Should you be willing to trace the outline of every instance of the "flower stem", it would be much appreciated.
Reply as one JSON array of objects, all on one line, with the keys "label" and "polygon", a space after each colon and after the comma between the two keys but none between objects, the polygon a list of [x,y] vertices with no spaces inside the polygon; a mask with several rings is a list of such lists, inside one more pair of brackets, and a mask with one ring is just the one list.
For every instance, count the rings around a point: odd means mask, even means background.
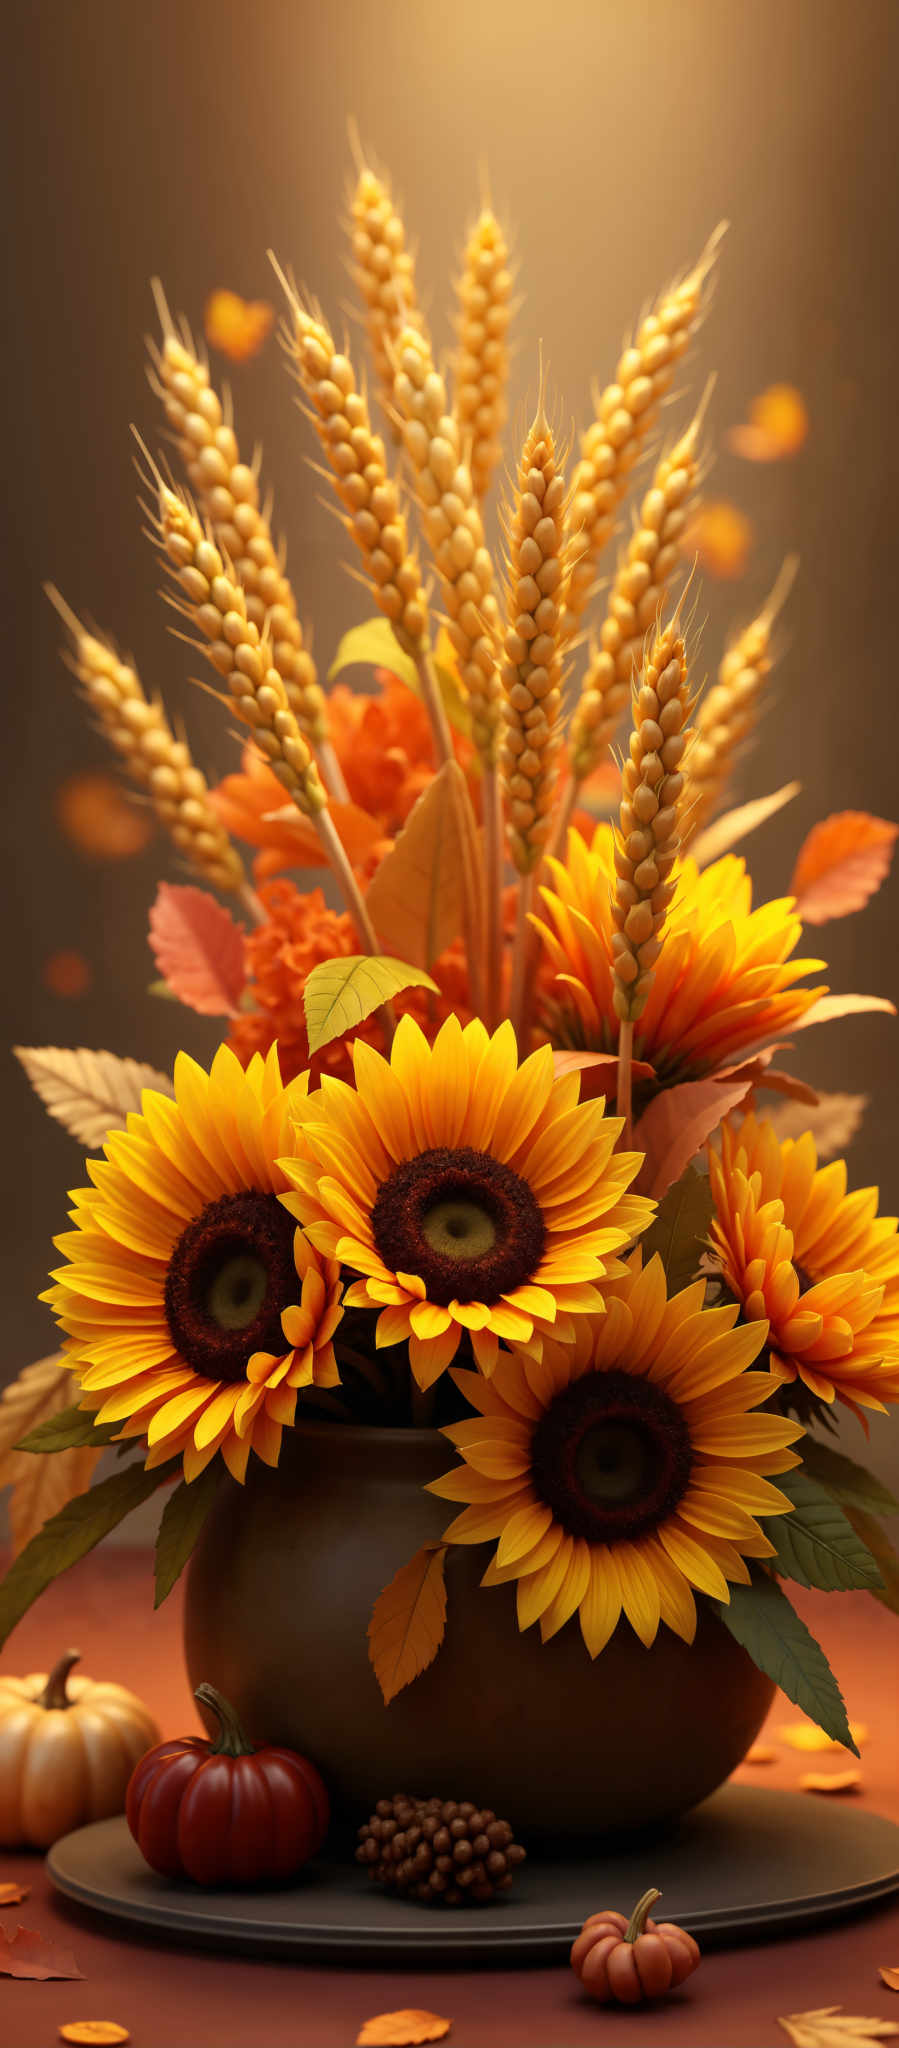
[{"label": "flower stem", "polygon": [[414,659],[420,685],[422,698],[430,721],[438,766],[454,758],[454,752],[449,724],[431,650],[426,646]]},{"label": "flower stem", "polygon": [[[364,951],[374,956],[378,955],[380,948],[357,880],[328,810],[322,809],[314,813],[313,822],[355,925]],[[389,1048],[396,1028],[394,1014],[390,1004],[383,1004],[378,1012]]]},{"label": "flower stem", "polygon": [[529,1021],[531,982],[530,968],[533,955],[533,930],[529,921],[529,914],[533,906],[536,873],[536,869],[519,877],[516,925],[513,944],[511,988],[509,1002],[509,1012],[516,1035],[520,1060],[526,1056]]},{"label": "flower stem", "polygon": [[73,1704],[67,1693],[67,1679],[74,1666],[80,1659],[81,1653],[77,1650],[68,1650],[59,1659],[50,1672],[38,1703],[45,1709],[56,1710],[67,1708]]},{"label": "flower stem", "polygon": [[502,956],[503,948],[502,886],[503,882],[503,826],[501,786],[496,764],[485,764],[483,779],[483,796],[486,891],[486,983],[485,993],[486,1021],[490,1029],[496,1029],[500,1018]]},{"label": "flower stem", "polygon": [[265,925],[267,919],[267,913],[256,891],[249,882],[244,882],[239,891],[239,899],[247,913],[257,926]]},{"label": "flower stem", "polygon": [[349,794],[340,764],[330,739],[324,738],[314,743],[322,778],[334,800],[341,803],[350,802]]},{"label": "flower stem", "polygon": [[194,1696],[198,1703],[212,1713],[218,1724],[218,1734],[210,1744],[211,1754],[235,1757],[254,1754],[254,1746],[247,1738],[235,1709],[211,1684],[203,1682],[195,1690]]},{"label": "flower stem", "polygon": [[625,1127],[622,1136],[623,1150],[630,1150],[632,1140],[632,1080],[633,1022],[629,1019],[623,1019],[620,1024],[617,1079],[617,1115],[624,1118]]},{"label": "flower stem", "polygon": [[660,1890],[654,1887],[649,1887],[638,1901],[633,1911],[623,1939],[629,1944],[633,1944],[645,1930],[645,1923],[651,1908],[662,1895]]},{"label": "flower stem", "polygon": [[476,862],[472,852],[477,850],[477,832],[468,787],[461,769],[454,760],[449,776],[450,801],[455,809],[457,831],[456,835],[461,854],[461,874],[463,905],[463,919],[468,969],[470,1005],[475,1015],[483,1017],[484,1003],[483,947],[484,943],[483,908]]}]

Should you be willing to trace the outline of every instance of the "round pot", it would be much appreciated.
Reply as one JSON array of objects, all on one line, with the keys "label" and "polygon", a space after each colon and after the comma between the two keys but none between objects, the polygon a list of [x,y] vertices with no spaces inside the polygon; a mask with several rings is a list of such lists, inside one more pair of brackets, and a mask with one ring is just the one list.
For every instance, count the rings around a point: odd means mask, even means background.
[{"label": "round pot", "polygon": [[765,1718],[774,1690],[704,1601],[691,1647],[664,1626],[648,1650],[623,1620],[600,1657],[590,1661],[575,1618],[544,1647],[537,1629],[518,1630],[513,1585],[480,1589],[490,1545],[452,1548],[447,1557],[448,1613],[445,1639],[432,1665],[386,1707],[368,1657],[367,1630],[376,1597],[422,1544],[439,1538],[454,1509],[422,1488],[452,1463],[451,1447],[437,1431],[360,1427],[323,1422],[304,1424],[285,1434],[281,1464],[274,1472],[253,1459],[246,1484],[224,1483],[190,1563],[184,1640],[190,1683],[211,1682],[232,1702],[255,1741],[289,1745],[308,1755],[327,1777],[336,1813],[357,1820],[397,1791],[485,1803],[528,1833],[596,1835],[651,1826],[677,1816],[712,1792],[740,1762]]}]

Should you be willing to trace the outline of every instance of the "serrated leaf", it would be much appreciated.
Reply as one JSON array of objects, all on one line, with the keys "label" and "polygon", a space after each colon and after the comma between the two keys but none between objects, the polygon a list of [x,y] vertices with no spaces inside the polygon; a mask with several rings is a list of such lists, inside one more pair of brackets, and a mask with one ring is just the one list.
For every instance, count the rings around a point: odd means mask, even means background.
[{"label": "serrated leaf", "polygon": [[899,2026],[892,2022],[845,2013],[841,2007],[831,2006],[779,2018],[777,2023],[785,2031],[795,2048],[871,2048],[876,2041],[899,2033]]},{"label": "serrated leaf", "polygon": [[[340,640],[335,657],[328,671],[328,680],[333,681],[347,666],[358,665],[385,669],[402,682],[417,696],[421,697],[421,686],[415,662],[399,645],[389,621],[380,614],[347,631]],[[463,690],[449,662],[441,657],[445,652],[441,638],[433,666],[449,721],[454,728],[464,735],[470,730],[470,714]]]},{"label": "serrated leaf", "polygon": [[220,1485],[222,1474],[219,1461],[214,1458],[192,1482],[182,1480],[166,1501],[158,1533],[155,1552],[155,1594],[154,1605],[157,1609],[169,1594],[193,1552]]},{"label": "serrated leaf", "polygon": [[233,1016],[238,1011],[245,984],[245,934],[228,909],[207,892],[191,885],[172,885],[162,881],[150,911],[148,940],[160,973],[178,1000],[202,1015]]},{"label": "serrated leaf", "polygon": [[474,875],[480,870],[477,834],[465,777],[455,761],[448,761],[420,795],[393,845],[377,868],[366,894],[366,906],[379,939],[402,958],[427,969],[461,931],[464,899],[463,880],[466,864]]},{"label": "serrated leaf", "polygon": [[[112,1442],[121,1432],[122,1423],[98,1424],[91,1413],[74,1404],[66,1407],[38,1422],[15,1446],[17,1450],[35,1454],[55,1454],[71,1449],[89,1446],[103,1447]],[[72,1374],[66,1371],[66,1380],[70,1391]]]},{"label": "serrated leaf", "polygon": [[789,890],[796,899],[796,910],[803,923],[818,925],[861,909],[880,886],[889,869],[899,826],[864,812],[847,811],[829,816],[813,827],[800,850]]},{"label": "serrated leaf", "polygon": [[846,1507],[855,1507],[873,1515],[899,1513],[899,1502],[882,1482],[850,1458],[813,1438],[807,1436],[802,1446],[802,1465],[837,1502]]},{"label": "serrated leaf", "polygon": [[142,1092],[148,1088],[172,1097],[174,1092],[171,1078],[145,1063],[106,1052],[82,1048],[30,1048],[18,1046],[13,1049],[36,1093],[51,1115],[89,1150],[99,1150],[109,1130],[124,1128],[129,1112],[139,1111]]},{"label": "serrated leaf", "polygon": [[689,854],[702,867],[719,858],[774,815],[800,792],[801,784],[795,780],[765,798],[753,800],[728,811],[703,830],[688,847]]},{"label": "serrated leaf", "polygon": [[7,1457],[13,1453],[21,1438],[44,1418],[55,1414],[68,1405],[73,1387],[73,1375],[58,1353],[26,1366],[0,1393],[0,1484],[5,1483],[5,1465]]},{"label": "serrated leaf", "polygon": [[653,1223],[640,1241],[644,1264],[656,1253],[660,1255],[665,1269],[668,1292],[672,1294],[684,1288],[696,1277],[714,1207],[708,1176],[691,1164],[663,1198]]},{"label": "serrated leaf", "polygon": [[778,1475],[778,1486],[794,1504],[792,1513],[771,1518],[765,1529],[777,1552],[772,1567],[802,1586],[834,1592],[860,1587],[871,1590],[882,1584],[876,1562],[839,1505],[802,1467]]},{"label": "serrated leaf", "polygon": [[438,993],[436,983],[421,969],[387,955],[342,956],[320,963],[311,970],[305,982],[303,994],[309,1052],[311,1056],[332,1040],[353,1030],[383,1003],[411,986],[422,987]]},{"label": "serrated leaf", "polygon": [[7,1505],[13,1556],[18,1555],[47,1518],[89,1485],[100,1454],[100,1445],[74,1445],[52,1458],[36,1456],[21,1447],[20,1438],[27,1443],[29,1433],[49,1425],[70,1406],[72,1375],[57,1354],[27,1367],[0,1397],[0,1486],[10,1486],[12,1490]]},{"label": "serrated leaf", "polygon": [[[0,1648],[14,1627],[48,1585],[96,1546],[131,1511],[171,1477],[177,1466],[176,1459],[148,1472],[140,1462],[123,1469],[74,1498],[50,1518],[30,1540],[0,1583]],[[57,1470],[56,1461],[48,1461],[47,1471]]]},{"label": "serrated leaf", "polygon": [[[842,1694],[824,1653],[779,1586],[760,1570],[749,1585],[731,1584],[729,1604],[715,1603],[720,1618],[760,1670],[769,1676],[795,1705],[837,1742],[858,1754],[849,1726]],[[765,1527],[770,1530],[773,1516]]]},{"label": "serrated leaf", "polygon": [[446,1623],[445,1548],[441,1543],[424,1545],[408,1563],[401,1568],[376,1601],[368,1631],[370,1658],[386,1704],[434,1660],[444,1635]]},{"label": "serrated leaf", "polygon": [[881,1575],[881,1585],[867,1587],[876,1599],[893,1612],[899,1614],[899,1558],[881,1523],[865,1510],[848,1504],[844,1507],[846,1515],[857,1535],[870,1551],[876,1562]]},{"label": "serrated leaf", "polygon": [[817,1104],[808,1106],[796,1101],[766,1109],[765,1118],[772,1124],[779,1141],[799,1138],[807,1133],[811,1135],[815,1144],[819,1162],[844,1153],[856,1135],[869,1099],[866,1095],[833,1093],[819,1096]]}]

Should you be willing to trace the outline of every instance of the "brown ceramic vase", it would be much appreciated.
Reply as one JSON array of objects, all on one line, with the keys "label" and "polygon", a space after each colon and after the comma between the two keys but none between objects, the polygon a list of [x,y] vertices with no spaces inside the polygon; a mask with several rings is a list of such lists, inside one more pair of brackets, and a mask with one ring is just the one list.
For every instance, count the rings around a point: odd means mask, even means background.
[{"label": "brown ceramic vase", "polygon": [[433,1664],[386,1707],[367,1655],[367,1629],[376,1596],[422,1543],[439,1538],[452,1510],[422,1486],[453,1463],[448,1444],[437,1432],[314,1423],[286,1432],[281,1463],[274,1472],[252,1459],[246,1485],[223,1484],[190,1566],[184,1624],[190,1683],[211,1682],[231,1700],[255,1740],[287,1744],[310,1756],[326,1776],[337,1814],[357,1820],[394,1791],[477,1800],[531,1833],[591,1836],[648,1827],[670,1820],[710,1794],[739,1763],[763,1723],[774,1689],[704,1603],[692,1647],[663,1626],[649,1650],[623,1621],[599,1659],[590,1661],[575,1618],[545,1647],[536,1628],[519,1633],[513,1585],[479,1588],[490,1546],[452,1549],[447,1560],[448,1617],[445,1640]]}]

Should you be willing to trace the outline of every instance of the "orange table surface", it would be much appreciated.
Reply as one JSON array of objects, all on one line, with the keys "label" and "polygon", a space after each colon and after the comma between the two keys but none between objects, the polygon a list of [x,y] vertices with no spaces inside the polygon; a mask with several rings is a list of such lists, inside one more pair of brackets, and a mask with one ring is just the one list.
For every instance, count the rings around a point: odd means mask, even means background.
[{"label": "orange table surface", "polygon": [[[899,1965],[899,1899],[813,1934],[709,1952],[687,1987],[654,2007],[626,2011],[601,2009],[586,2001],[567,1966],[489,1970],[423,1970],[324,1968],[166,1943],[69,1903],[53,1890],[37,1854],[0,1852],[0,1883],[16,1879],[32,1886],[27,1904],[0,1911],[7,1934],[20,1923],[73,1950],[85,1982],[0,1980],[0,2040],[5,2048],[53,2048],[61,2022],[110,2018],[129,2028],[134,2048],[350,2048],[366,2017],[406,2006],[452,2017],[451,2048],[663,2048],[667,2042],[689,2048],[786,2048],[776,2017],[829,2005],[899,2023],[899,1996],[880,1984],[878,1967]],[[18,1627],[0,1662],[7,1674],[45,1668],[68,1645],[80,1647],[87,1673],[124,1682],[146,1700],[165,1734],[188,1732],[199,1725],[180,1657],[180,1589],[153,1613],[151,1561],[145,1552],[106,1548],[59,1580]],[[863,1788],[850,1797],[899,1822],[899,1622],[867,1595],[828,1597],[794,1591],[795,1603],[827,1651],[840,1680],[851,1717],[870,1729],[862,1754]],[[763,1738],[778,1745],[774,1764],[740,1768],[740,1781],[793,1788],[804,1769],[840,1769],[843,1752],[809,1757],[778,1742],[778,1725],[798,1718],[795,1709],[778,1697]],[[596,1901],[629,1910],[630,1899]]]}]

